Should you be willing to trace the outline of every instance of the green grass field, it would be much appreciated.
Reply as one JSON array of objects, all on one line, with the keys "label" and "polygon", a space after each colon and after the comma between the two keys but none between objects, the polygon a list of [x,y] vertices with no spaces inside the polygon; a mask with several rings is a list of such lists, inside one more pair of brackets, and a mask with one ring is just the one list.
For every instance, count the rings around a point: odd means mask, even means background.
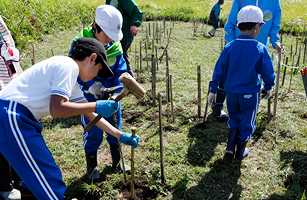
[{"label": "green grass field", "polygon": [[[183,0],[150,0],[152,1],[144,0],[139,0],[138,2],[142,7],[147,16],[152,17],[160,17],[162,16],[177,19],[186,20],[191,20],[195,19],[200,20],[207,20],[211,8],[216,1],[212,0],[208,1],[198,0],[187,1]],[[287,32],[300,32],[306,29],[307,21],[307,0],[281,0],[282,8],[282,29]],[[226,0],[222,12],[222,20],[225,22],[227,18],[229,11],[231,7],[231,0]]]},{"label": "green grass field", "polygon": [[[222,162],[227,136],[226,124],[215,122],[210,115],[206,128],[200,123],[202,119],[197,119],[197,92],[196,69],[197,65],[201,65],[202,77],[202,114],[204,110],[204,105],[208,84],[213,70],[214,64],[219,54],[223,32],[219,31],[216,38],[210,39],[203,37],[203,33],[209,30],[208,26],[198,24],[195,37],[193,34],[193,23],[167,22],[167,28],[174,27],[169,47],[170,63],[170,72],[173,76],[175,123],[165,121],[169,112],[164,102],[163,109],[163,125],[165,144],[165,173],[167,184],[161,186],[160,181],[158,120],[158,106],[152,107],[147,100],[138,103],[133,96],[124,100],[124,130],[129,131],[132,126],[138,127],[138,133],[142,138],[141,146],[136,150],[135,160],[137,183],[137,194],[140,199],[150,199],[177,200],[181,199],[200,200],[242,199],[247,200],[263,199],[270,200],[306,200],[307,160],[307,115],[306,99],[301,78],[298,74],[294,75],[291,88],[288,92],[290,73],[287,73],[285,84],[280,90],[277,119],[266,124],[266,101],[262,100],[257,119],[258,128],[249,146],[252,151],[251,155],[240,164],[235,162],[231,165],[227,165]],[[85,172],[85,161],[82,143],[82,129],[77,118],[66,120],[53,120],[49,118],[43,118],[44,129],[43,134],[57,162],[61,168],[69,190],[69,196],[81,199],[126,199],[129,193],[127,188],[123,184],[123,175],[109,173],[110,157],[108,147],[105,140],[99,152],[99,167],[105,179],[101,182],[96,184],[86,184],[82,178]],[[75,29],[44,37],[42,42],[35,43],[36,62],[50,56],[52,51],[55,55],[66,54],[71,40],[78,31]],[[141,72],[138,64],[134,64],[135,55],[139,55],[139,42],[145,38],[145,22],[140,33],[131,49],[130,56],[140,79],[148,92],[151,88],[150,75],[144,60]],[[159,64],[157,91],[164,93],[165,88],[164,78],[165,70],[165,62]],[[30,66],[31,48],[23,49],[22,65],[25,69]],[[295,44],[295,38],[284,34],[283,38],[288,53],[291,44]],[[129,163],[130,149],[125,145],[124,152],[126,163]],[[162,40],[161,46],[165,46],[166,40]],[[161,55],[163,49],[159,49],[158,54]]]}]

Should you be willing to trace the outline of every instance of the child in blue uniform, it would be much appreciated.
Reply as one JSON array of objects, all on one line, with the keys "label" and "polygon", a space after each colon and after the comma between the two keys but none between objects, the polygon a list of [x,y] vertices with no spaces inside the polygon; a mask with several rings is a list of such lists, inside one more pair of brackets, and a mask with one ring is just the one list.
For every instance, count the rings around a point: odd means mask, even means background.
[{"label": "child in blue uniform", "polygon": [[[91,27],[85,27],[76,38],[84,37],[89,38],[95,38],[105,46],[107,59],[108,64],[115,75],[111,77],[97,77],[93,80],[85,82],[78,80],[85,97],[90,102],[107,99],[111,96],[114,97],[122,91],[123,86],[119,79],[121,74],[128,71],[126,62],[123,55],[123,52],[120,41],[123,36],[117,26],[122,27],[122,17],[120,12],[115,7],[108,5],[104,5],[96,7],[95,20]],[[95,181],[100,178],[98,169],[97,168],[97,152],[103,140],[103,131],[96,126],[95,126],[90,130],[84,133],[84,138],[83,136],[87,170],[87,178],[90,180]],[[120,164],[120,155],[118,139],[107,133],[106,139],[110,146],[110,150],[112,159],[112,169],[115,171],[121,171]],[[113,116],[106,118],[108,122],[120,129],[122,128],[122,111],[120,106],[116,114],[116,121]],[[86,127],[89,122],[88,118],[84,116],[81,116],[81,122],[83,127]],[[118,25],[115,23],[108,23],[107,16],[114,16],[113,18],[109,17],[112,22],[117,21]],[[118,34],[114,33],[118,32]]]},{"label": "child in blue uniform", "polygon": [[[0,152],[11,165],[27,187],[34,195],[38,199],[42,200],[46,199],[63,200],[66,187],[62,179],[61,171],[55,162],[42,136],[42,126],[38,120],[43,117],[49,115],[56,117],[70,117],[85,114],[91,121],[98,114],[105,116],[110,116],[117,111],[119,104],[114,101],[101,100],[87,103],[77,82],[77,77],[84,81],[89,81],[101,73],[107,76],[113,76],[112,72],[106,63],[106,57],[104,48],[96,39],[90,39],[82,38],[73,42],[69,57],[63,56],[55,56],[36,64],[14,79],[0,92]],[[96,125],[111,134],[121,142],[137,148],[139,141],[139,136],[134,137],[115,128],[102,118]]]},{"label": "child in blue uniform", "polygon": [[253,6],[246,6],[241,9],[238,14],[238,27],[241,33],[239,37],[226,45],[216,64],[210,85],[210,92],[208,98],[210,104],[215,102],[218,85],[222,85],[226,93],[227,107],[229,114],[228,126],[229,130],[225,159],[230,160],[235,156],[236,159],[241,160],[248,155],[249,151],[246,147],[248,141],[255,130],[256,126],[256,115],[259,102],[259,95],[261,84],[259,75],[264,80],[264,92],[268,97],[274,84],[274,75],[273,66],[266,46],[259,42],[255,39],[258,34],[263,23],[263,14],[260,8]]},{"label": "child in blue uniform", "polygon": [[211,26],[212,24],[212,28],[208,33],[209,36],[214,37],[216,30],[219,26],[220,16],[221,9],[221,5],[225,4],[224,3],[224,0],[218,0],[218,1],[212,8],[210,12],[209,19],[209,21],[208,21]]}]

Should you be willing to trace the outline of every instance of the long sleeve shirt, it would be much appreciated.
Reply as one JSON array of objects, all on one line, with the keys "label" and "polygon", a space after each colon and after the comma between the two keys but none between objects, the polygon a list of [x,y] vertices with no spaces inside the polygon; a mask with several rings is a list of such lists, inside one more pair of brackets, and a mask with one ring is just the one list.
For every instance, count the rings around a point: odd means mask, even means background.
[{"label": "long sleeve shirt", "polygon": [[270,38],[270,42],[275,49],[276,44],[280,39],[279,35],[281,18],[281,9],[280,0],[233,0],[233,2],[231,10],[224,28],[225,30],[225,41],[230,42],[236,38],[240,35],[240,31],[237,27],[237,14],[241,8],[247,5],[255,5],[259,7],[263,11],[265,24],[261,28],[260,32],[256,39],[265,45],[268,45],[268,38]]},{"label": "long sleeve shirt", "polygon": [[218,86],[223,87],[226,93],[237,93],[241,94],[250,93],[256,93],[260,91],[261,83],[259,75],[260,75],[264,82],[264,89],[269,90],[273,87],[275,78],[274,74],[273,65],[271,59],[267,50],[266,46],[254,39],[249,36],[245,35],[240,35],[239,37],[226,45],[217,62],[214,71],[210,85],[210,92],[216,93]]}]

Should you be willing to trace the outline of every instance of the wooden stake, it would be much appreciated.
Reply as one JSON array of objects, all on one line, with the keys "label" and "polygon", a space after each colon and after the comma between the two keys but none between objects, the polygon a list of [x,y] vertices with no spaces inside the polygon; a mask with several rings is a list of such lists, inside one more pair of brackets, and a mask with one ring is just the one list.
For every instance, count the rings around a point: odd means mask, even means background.
[{"label": "wooden stake", "polygon": [[31,62],[33,66],[35,63],[35,47],[33,43],[31,43],[32,49],[32,57]]},{"label": "wooden stake", "polygon": [[284,85],[284,83],[286,75],[286,71],[288,63],[288,57],[286,57],[286,61],[285,62],[283,74],[282,83],[282,88]]},{"label": "wooden stake", "polygon": [[169,83],[169,68],[168,55],[168,51],[166,50],[165,54],[166,52],[166,98],[167,104],[170,100],[170,96]]},{"label": "wooden stake", "polygon": [[172,123],[176,122],[175,121],[174,110],[173,100],[173,96],[172,81],[172,75],[169,75],[169,82],[170,96],[171,110],[172,119]]},{"label": "wooden stake", "polygon": [[142,41],[140,41],[139,48],[139,69],[141,73],[142,70]]},{"label": "wooden stake", "polygon": [[164,152],[163,154],[164,148],[163,138],[162,123],[162,98],[160,93],[158,94],[159,102],[159,130],[160,146],[160,161],[161,177],[161,183],[164,184],[165,184],[164,167]]},{"label": "wooden stake", "polygon": [[273,116],[276,117],[277,109],[278,96],[279,82],[280,77],[281,61],[281,53],[278,53],[278,61],[277,76],[276,82],[275,93],[274,105],[273,112]]},{"label": "wooden stake", "polygon": [[146,59],[146,69],[147,71],[149,67],[148,54],[148,48],[147,50],[148,46],[147,47],[148,44],[146,40],[145,45],[145,53],[146,57],[145,55]]},{"label": "wooden stake", "polygon": [[[135,185],[135,180],[134,173],[135,175],[134,160],[134,149],[135,148],[131,147],[131,199],[134,199],[132,200],[136,199],[135,188],[134,183]],[[132,136],[135,136],[136,134],[136,129],[134,126],[132,129],[131,127]]]},{"label": "wooden stake", "polygon": [[154,55],[152,54],[151,58],[152,64],[151,68],[152,72],[152,95],[153,105],[156,105],[156,63],[155,63],[156,61]]},{"label": "wooden stake", "polygon": [[201,118],[201,68],[199,64],[197,67],[197,78],[198,94],[198,102],[197,100],[198,108],[198,118]]},{"label": "wooden stake", "polygon": [[159,66],[158,57],[158,49],[156,45],[155,48],[155,54],[156,66],[157,72],[159,70]]}]

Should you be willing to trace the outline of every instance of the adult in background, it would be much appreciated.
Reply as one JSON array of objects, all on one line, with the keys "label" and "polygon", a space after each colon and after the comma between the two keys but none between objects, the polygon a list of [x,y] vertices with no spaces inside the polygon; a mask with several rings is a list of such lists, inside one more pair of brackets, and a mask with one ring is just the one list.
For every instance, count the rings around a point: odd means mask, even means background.
[{"label": "adult in background", "polygon": [[[22,70],[19,64],[19,51],[15,48],[15,44],[10,32],[4,21],[0,15],[0,74],[0,91],[15,77],[22,72]],[[14,174],[11,168],[5,159],[0,153],[0,197],[5,200],[21,200],[21,194],[19,190],[13,188],[13,182],[12,178]]]},{"label": "adult in background", "polygon": [[[241,34],[237,26],[237,15],[240,9],[248,5],[253,5],[258,7],[262,10],[264,17],[265,24],[261,27],[260,32],[256,38],[260,42],[267,46],[269,45],[269,38],[271,44],[273,48],[277,50],[277,52],[282,52],[282,46],[280,42],[280,37],[279,35],[281,19],[281,9],[280,0],[233,0],[232,7],[226,23],[224,28],[225,32],[225,40],[227,44],[237,38]],[[225,112],[222,111],[223,103],[225,99],[225,95],[223,87],[219,86],[217,93],[216,99],[216,103],[212,107],[214,115],[215,116],[223,121],[224,121],[228,118]]]},{"label": "adult in background", "polygon": [[106,4],[111,5],[117,8],[121,13],[123,17],[123,27],[122,25],[123,38],[121,41],[122,46],[125,60],[126,60],[128,71],[133,77],[133,72],[129,61],[128,50],[130,47],[133,41],[134,36],[136,36],[139,30],[138,29],[142,22],[143,13],[142,12],[137,5],[134,0],[106,0]]}]

